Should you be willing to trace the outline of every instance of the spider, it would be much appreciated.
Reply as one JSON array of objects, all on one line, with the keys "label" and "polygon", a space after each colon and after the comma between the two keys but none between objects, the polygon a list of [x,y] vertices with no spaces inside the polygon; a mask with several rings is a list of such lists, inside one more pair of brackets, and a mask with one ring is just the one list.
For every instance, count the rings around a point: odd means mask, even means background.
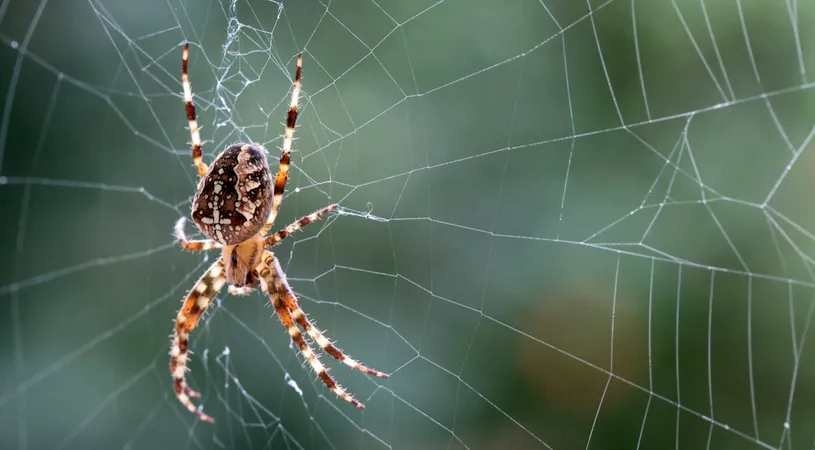
[{"label": "spider", "polygon": [[191,412],[203,421],[213,423],[214,419],[204,413],[190,400],[201,396],[188,386],[186,379],[189,337],[202,315],[225,284],[232,295],[245,295],[258,285],[269,298],[276,314],[303,356],[326,386],[340,397],[357,407],[364,408],[331,377],[302,334],[300,327],[328,354],[352,368],[380,378],[389,378],[387,374],[370,369],[345,355],[328,340],[310,321],[301,308],[274,253],[269,249],[294,232],[319,219],[337,207],[333,204],[304,217],[273,234],[269,234],[279,210],[288,176],[291,149],[296,121],[301,81],[302,54],[298,55],[296,72],[286,124],[278,172],[272,181],[264,147],[256,143],[240,143],[229,146],[218,155],[209,167],[202,160],[201,141],[188,73],[189,43],[183,46],[182,69],[183,94],[192,142],[192,157],[200,179],[192,204],[192,217],[199,230],[209,238],[205,240],[188,240],[184,231],[185,217],[180,218],[175,224],[174,233],[180,245],[190,251],[221,249],[222,254],[207,270],[188,293],[176,318],[170,354],[170,366],[176,398]]}]

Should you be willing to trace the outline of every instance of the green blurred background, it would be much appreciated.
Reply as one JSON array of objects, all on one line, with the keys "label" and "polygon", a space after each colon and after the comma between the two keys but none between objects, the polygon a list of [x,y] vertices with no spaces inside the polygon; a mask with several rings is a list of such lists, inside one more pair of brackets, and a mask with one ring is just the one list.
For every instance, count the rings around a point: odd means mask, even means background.
[{"label": "green blurred background", "polygon": [[[254,1],[78,1],[13,0],[0,3],[0,408],[0,449],[327,449],[760,449],[812,449],[815,436],[815,333],[809,330],[815,308],[815,215],[811,206],[813,179],[815,4],[793,0],[691,1],[450,0]],[[193,335],[190,380],[216,424],[199,423],[175,400],[168,368],[168,337],[181,299],[215,256],[182,252],[173,242],[172,225],[188,212],[196,181],[180,93],[181,45],[191,41],[190,69],[208,161],[233,141],[259,141],[277,155],[297,51],[304,51],[304,90],[291,176],[278,225],[337,201],[341,212],[287,240],[276,251],[307,313],[350,355],[393,376],[377,381],[323,358],[338,381],[368,406],[362,412],[334,397],[305,366],[261,294],[219,298]]]}]

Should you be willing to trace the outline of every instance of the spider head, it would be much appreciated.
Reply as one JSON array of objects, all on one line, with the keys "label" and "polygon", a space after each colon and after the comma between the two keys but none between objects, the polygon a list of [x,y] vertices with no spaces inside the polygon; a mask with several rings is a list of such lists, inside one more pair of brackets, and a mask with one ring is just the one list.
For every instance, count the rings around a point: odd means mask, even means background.
[{"label": "spider head", "polygon": [[222,257],[225,267],[225,274],[227,283],[231,286],[238,287],[246,287],[250,288],[258,285],[259,281],[254,270],[260,262],[263,254],[264,246],[264,238],[258,233],[247,240],[236,245],[228,245],[223,247]]},{"label": "spider head", "polygon": [[233,246],[250,239],[262,229],[271,211],[273,190],[265,149],[258,144],[236,144],[225,149],[209,167],[205,175],[201,178],[192,203],[192,218],[203,234],[216,241],[227,246]]}]

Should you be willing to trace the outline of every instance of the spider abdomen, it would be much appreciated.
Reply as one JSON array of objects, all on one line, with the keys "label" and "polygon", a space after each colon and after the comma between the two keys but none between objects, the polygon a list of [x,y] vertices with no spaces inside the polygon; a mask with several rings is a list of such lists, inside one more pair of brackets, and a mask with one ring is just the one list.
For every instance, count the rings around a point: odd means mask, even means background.
[{"label": "spider abdomen", "polygon": [[192,217],[198,228],[210,238],[225,245],[235,245],[247,240],[259,232],[265,224],[270,212],[273,189],[265,151],[259,144],[236,144],[227,148],[216,158],[200,181],[192,205]]}]

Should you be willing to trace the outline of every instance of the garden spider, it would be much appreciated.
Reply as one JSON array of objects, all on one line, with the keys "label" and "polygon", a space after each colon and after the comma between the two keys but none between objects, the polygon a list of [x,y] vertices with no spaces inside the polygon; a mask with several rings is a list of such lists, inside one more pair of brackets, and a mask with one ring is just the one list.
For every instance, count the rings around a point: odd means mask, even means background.
[{"label": "garden spider", "polygon": [[204,240],[187,240],[184,231],[185,217],[178,220],[174,229],[177,240],[185,250],[201,251],[219,248],[223,254],[208,269],[188,293],[177,316],[170,354],[170,366],[176,397],[190,411],[206,422],[212,423],[215,419],[204,414],[191,400],[201,395],[188,387],[185,376],[187,369],[189,335],[206,309],[225,283],[233,295],[246,295],[257,285],[268,295],[278,317],[305,358],[326,386],[342,398],[361,409],[365,407],[334,381],[306,341],[298,325],[328,354],[352,368],[380,378],[388,378],[387,374],[370,369],[343,354],[311,323],[301,308],[271,248],[289,235],[333,210],[338,205],[334,204],[302,218],[274,234],[269,234],[279,209],[288,175],[291,148],[297,115],[303,54],[298,55],[296,71],[278,171],[273,182],[266,158],[266,150],[259,144],[235,144],[226,148],[209,167],[202,161],[201,142],[187,69],[189,45],[183,47],[182,70],[183,93],[192,141],[192,157],[200,178],[192,204],[192,217],[200,231],[210,239]]}]

